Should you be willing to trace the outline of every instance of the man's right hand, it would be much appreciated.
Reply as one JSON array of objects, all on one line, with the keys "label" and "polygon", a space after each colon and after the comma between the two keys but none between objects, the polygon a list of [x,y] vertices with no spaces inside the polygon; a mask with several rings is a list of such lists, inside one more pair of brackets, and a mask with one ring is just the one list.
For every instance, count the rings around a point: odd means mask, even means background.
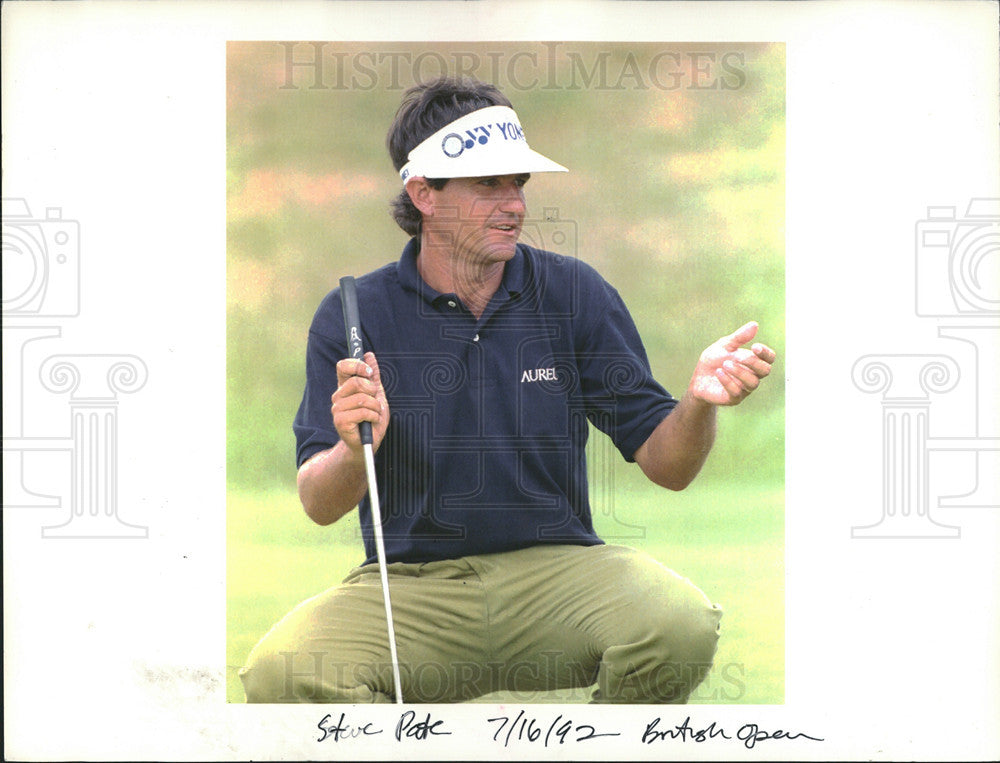
[{"label": "man's right hand", "polygon": [[377,359],[373,353],[367,352],[363,360],[348,358],[337,362],[338,387],[331,397],[331,412],[334,425],[341,439],[350,450],[360,455],[363,451],[357,426],[364,421],[371,422],[373,431],[373,450],[377,450],[385,434],[389,420],[389,411],[385,393],[381,380]]}]

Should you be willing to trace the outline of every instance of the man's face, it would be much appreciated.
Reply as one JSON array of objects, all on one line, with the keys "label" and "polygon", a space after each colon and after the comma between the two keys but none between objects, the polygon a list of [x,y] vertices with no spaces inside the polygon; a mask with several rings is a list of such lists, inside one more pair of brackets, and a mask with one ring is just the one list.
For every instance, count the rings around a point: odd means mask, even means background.
[{"label": "man's face", "polygon": [[526,212],[526,206],[523,188],[530,176],[526,174],[456,179],[449,180],[441,190],[434,190],[435,197],[434,226],[436,231],[450,237],[453,243],[455,259],[465,265],[480,266],[509,261],[514,255]]}]

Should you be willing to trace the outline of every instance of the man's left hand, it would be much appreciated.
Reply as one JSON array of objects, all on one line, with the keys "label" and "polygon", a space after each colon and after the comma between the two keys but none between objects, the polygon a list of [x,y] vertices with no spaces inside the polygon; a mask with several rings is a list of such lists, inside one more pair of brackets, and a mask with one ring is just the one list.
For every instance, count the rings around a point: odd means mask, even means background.
[{"label": "man's left hand", "polygon": [[758,387],[762,379],[767,376],[776,357],[775,351],[762,343],[754,343],[749,349],[742,347],[754,338],[758,329],[757,322],[749,322],[730,335],[723,337],[704,350],[700,357],[689,386],[689,392],[695,397],[705,402],[716,405],[737,405]]}]

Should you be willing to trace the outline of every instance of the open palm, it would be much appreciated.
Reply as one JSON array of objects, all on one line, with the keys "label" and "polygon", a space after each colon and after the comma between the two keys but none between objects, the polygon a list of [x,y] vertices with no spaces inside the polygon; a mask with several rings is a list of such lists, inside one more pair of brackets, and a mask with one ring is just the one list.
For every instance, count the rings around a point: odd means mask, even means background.
[{"label": "open palm", "polygon": [[689,389],[694,396],[706,402],[716,405],[737,405],[758,387],[761,380],[769,374],[776,355],[772,349],[760,343],[753,344],[749,349],[742,346],[753,339],[758,329],[757,322],[749,322],[731,334],[721,338],[703,351],[694,372]]}]

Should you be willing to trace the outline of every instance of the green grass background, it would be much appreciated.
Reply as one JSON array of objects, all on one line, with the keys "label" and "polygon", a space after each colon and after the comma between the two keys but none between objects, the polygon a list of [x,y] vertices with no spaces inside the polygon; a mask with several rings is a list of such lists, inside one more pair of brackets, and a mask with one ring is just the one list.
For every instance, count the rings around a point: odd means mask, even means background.
[{"label": "green grass background", "polygon": [[[561,251],[589,262],[618,288],[634,316],[658,379],[679,395],[702,348],[752,318],[761,322],[760,338],[780,352],[767,384],[737,408],[721,411],[719,440],[699,480],[680,495],[656,488],[615,455],[599,432],[591,440],[595,525],[606,540],[637,545],[697,583],[726,610],[716,667],[692,701],[760,704],[784,701],[784,183],[784,47],[778,44],[564,43],[505,43],[434,43],[441,61],[480,56],[479,77],[495,81],[514,103],[532,146],[572,169],[569,175],[536,175],[527,186],[529,215],[556,214],[576,232]],[[288,47],[274,42],[229,43],[227,58],[227,316],[228,524],[227,697],[235,703],[244,700],[236,672],[255,642],[296,603],[339,581],[362,557],[356,513],[325,529],[311,524],[297,504],[292,421],[303,388],[305,339],[313,311],[342,275],[359,275],[398,257],[406,238],[386,213],[399,185],[384,148],[384,136],[403,91],[418,73],[406,65],[429,47],[402,43],[325,43],[320,68],[287,68]],[[538,88],[520,87],[533,73],[487,62],[529,61],[537,61]],[[569,702],[587,698],[581,691],[503,699]],[[677,87],[662,89],[648,76],[652,61],[660,61],[658,84],[673,83],[666,70],[677,70]],[[376,77],[358,74],[380,54],[400,67],[375,66]],[[295,61],[311,60],[315,46],[301,42],[291,49]]]}]

